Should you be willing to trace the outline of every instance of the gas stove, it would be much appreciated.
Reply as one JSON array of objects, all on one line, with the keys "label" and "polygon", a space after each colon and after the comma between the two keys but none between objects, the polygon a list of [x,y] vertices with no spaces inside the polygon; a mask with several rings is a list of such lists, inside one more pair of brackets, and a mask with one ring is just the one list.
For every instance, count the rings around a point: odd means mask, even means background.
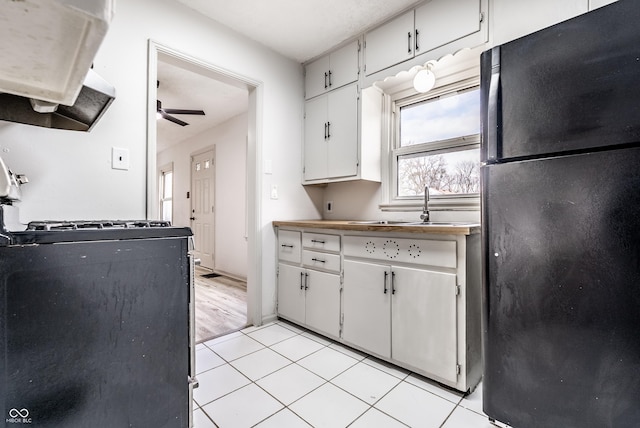
[{"label": "gas stove", "polygon": [[33,221],[28,224],[26,230],[35,231],[64,230],[93,229],[104,229],[123,228],[121,229],[136,228],[163,227],[171,227],[171,223],[167,221],[155,220],[130,220],[126,221],[120,220],[76,220],[74,221]]}]

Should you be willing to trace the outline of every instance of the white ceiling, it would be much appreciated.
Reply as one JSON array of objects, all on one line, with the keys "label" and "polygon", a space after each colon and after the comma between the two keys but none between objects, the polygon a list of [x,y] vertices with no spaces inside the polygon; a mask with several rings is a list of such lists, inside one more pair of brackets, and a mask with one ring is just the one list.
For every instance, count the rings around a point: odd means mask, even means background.
[{"label": "white ceiling", "polygon": [[[293,60],[301,63],[321,55],[340,43],[355,36],[422,1],[410,0],[187,0],[177,0],[183,4]],[[205,111],[205,116],[175,115],[190,125],[183,127],[165,120],[158,120],[157,144],[160,151],[202,132],[246,111],[248,103],[248,91],[215,80],[208,76],[184,69],[159,58],[158,67],[158,97],[162,102],[163,108],[200,109]]]},{"label": "white ceiling", "polygon": [[254,40],[290,58],[302,63],[327,51],[338,44],[353,37],[422,1],[409,0],[186,0],[177,0],[185,5]]}]

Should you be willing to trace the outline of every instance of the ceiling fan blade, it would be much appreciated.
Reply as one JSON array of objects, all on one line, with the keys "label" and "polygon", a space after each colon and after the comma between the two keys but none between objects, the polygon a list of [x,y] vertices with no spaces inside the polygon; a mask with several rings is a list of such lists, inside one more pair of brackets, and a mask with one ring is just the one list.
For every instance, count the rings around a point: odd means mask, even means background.
[{"label": "ceiling fan blade", "polygon": [[163,110],[161,110],[160,113],[163,118],[179,125],[184,126],[188,125],[188,123],[183,121],[168,114]]},{"label": "ceiling fan blade", "polygon": [[164,109],[165,112],[171,114],[192,115],[205,115],[205,112],[201,110],[195,110],[175,109]]}]

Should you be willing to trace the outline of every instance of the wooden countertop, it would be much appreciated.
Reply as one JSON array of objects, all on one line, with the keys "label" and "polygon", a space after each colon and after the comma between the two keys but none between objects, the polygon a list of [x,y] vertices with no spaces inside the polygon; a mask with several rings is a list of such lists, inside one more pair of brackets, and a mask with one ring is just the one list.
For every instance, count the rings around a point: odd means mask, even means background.
[{"label": "wooden countertop", "polygon": [[413,223],[388,224],[363,221],[335,220],[295,220],[291,221],[273,221],[273,227],[289,227],[321,229],[328,229],[348,231],[379,232],[422,233],[425,234],[444,234],[467,235],[480,233],[480,224],[474,223],[453,222],[450,225],[443,221],[442,224],[434,224],[424,225],[417,222]]}]

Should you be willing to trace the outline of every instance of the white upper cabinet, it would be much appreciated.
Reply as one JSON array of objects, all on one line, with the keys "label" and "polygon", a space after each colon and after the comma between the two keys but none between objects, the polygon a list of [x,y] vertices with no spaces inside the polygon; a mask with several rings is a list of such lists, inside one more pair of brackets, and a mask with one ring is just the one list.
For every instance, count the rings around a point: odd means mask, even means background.
[{"label": "white upper cabinet", "polygon": [[358,170],[358,101],[357,86],[353,84],[329,93],[321,97],[315,98],[306,102],[305,122],[304,159],[304,181],[333,178],[355,176]]},{"label": "white upper cabinet", "polygon": [[366,55],[366,74],[369,75],[388,67],[402,62],[414,56],[414,11],[411,10],[366,34],[365,57]]},{"label": "white upper cabinet", "polygon": [[356,81],[359,73],[359,63],[358,58],[360,47],[359,39],[352,42],[312,62],[308,63],[305,67],[305,98],[309,99]]},{"label": "white upper cabinet", "polygon": [[371,87],[360,91],[356,82],[309,100],[305,104],[305,119],[303,177],[303,184],[317,184],[337,181],[360,180],[380,181],[380,154],[383,98],[381,92],[376,88]]},{"label": "white upper cabinet", "polygon": [[415,26],[416,36],[415,47],[416,55],[426,52],[481,30],[481,7],[480,0],[433,0],[415,9]]},{"label": "white upper cabinet", "polygon": [[493,39],[492,44],[499,45],[542,29],[587,12],[589,8],[589,0],[538,0],[534,2],[527,0],[494,0],[492,12]]},{"label": "white upper cabinet", "polygon": [[[370,75],[428,52],[473,34],[480,34],[483,20],[481,0],[432,0],[406,13],[367,33],[365,37],[365,75]],[[469,48],[486,41],[486,36],[470,42]]]}]

